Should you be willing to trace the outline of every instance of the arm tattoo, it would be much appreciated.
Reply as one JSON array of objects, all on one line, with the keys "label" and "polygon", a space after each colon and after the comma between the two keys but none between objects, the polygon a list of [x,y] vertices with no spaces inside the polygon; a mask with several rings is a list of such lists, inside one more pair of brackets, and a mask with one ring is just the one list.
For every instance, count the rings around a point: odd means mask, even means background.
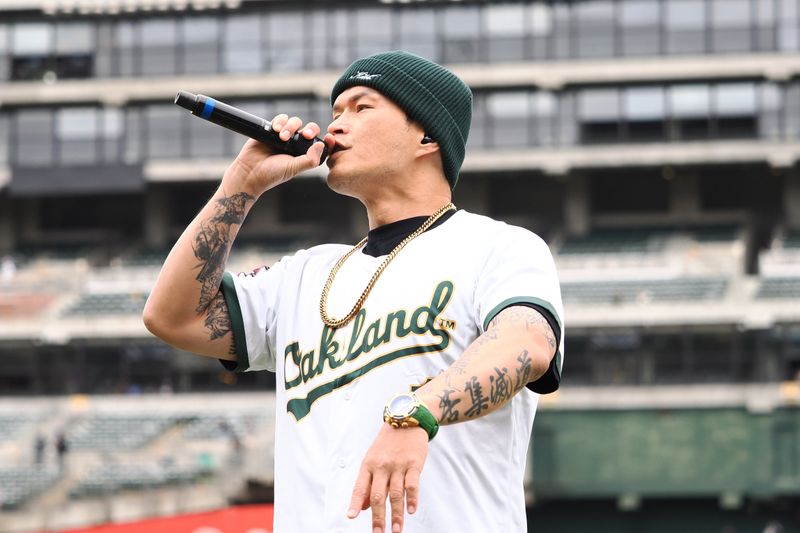
[{"label": "arm tattoo", "polygon": [[527,350],[524,349],[517,358],[521,365],[520,367],[516,369],[516,376],[515,389],[520,390],[527,384],[533,371],[532,366],[532,361]]},{"label": "arm tattoo", "polygon": [[439,405],[441,409],[440,423],[446,422],[450,423],[459,421],[459,411],[454,407],[461,402],[461,399],[454,399],[450,398],[450,394],[456,391],[453,389],[445,389],[439,397],[440,401]]},{"label": "arm tattoo", "polygon": [[496,405],[500,405],[511,399],[512,395],[517,391],[512,391],[511,380],[508,374],[508,369],[495,367],[494,369],[495,375],[489,376],[490,386],[490,394],[489,398],[492,404]]},{"label": "arm tattoo", "polygon": [[490,323],[490,328],[494,327],[501,323],[523,323],[526,329],[535,329],[543,335],[554,353],[557,346],[557,341],[551,325],[540,312],[530,307],[519,305],[515,305],[502,310]]},{"label": "arm tattoo", "polygon": [[488,409],[489,405],[488,406],[489,399],[485,396],[483,394],[482,388],[477,376],[473,376],[465,385],[465,390],[469,393],[472,404],[470,408],[464,413],[466,417],[470,418],[479,416],[483,411]]},{"label": "arm tattoo", "polygon": [[232,240],[230,230],[232,225],[241,225],[245,217],[246,204],[254,199],[251,195],[241,192],[231,196],[218,199],[215,214],[208,221],[201,224],[193,245],[194,255],[199,261],[196,279],[201,285],[199,302],[195,311],[199,315],[208,312],[204,323],[210,334],[210,339],[215,340],[232,331],[227,306],[219,290]]}]

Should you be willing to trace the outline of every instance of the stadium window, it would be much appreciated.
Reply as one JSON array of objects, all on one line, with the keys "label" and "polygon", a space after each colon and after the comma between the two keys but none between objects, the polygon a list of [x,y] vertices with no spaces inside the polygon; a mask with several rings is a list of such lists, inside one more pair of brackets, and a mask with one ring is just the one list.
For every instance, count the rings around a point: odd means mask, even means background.
[{"label": "stadium window", "polygon": [[528,91],[512,91],[507,92],[496,92],[488,95],[486,99],[486,107],[489,117],[489,123],[491,128],[490,141],[491,146],[506,148],[529,146],[531,144],[530,133],[531,118],[530,113],[531,97]]},{"label": "stadium window", "polygon": [[9,156],[8,152],[10,139],[10,118],[8,114],[2,113],[4,114],[0,114],[0,165],[6,165],[9,161],[8,156]]},{"label": "stadium window", "polygon": [[734,345],[735,330],[725,329],[720,331],[697,331],[689,336],[691,351],[690,361],[692,381],[697,382],[725,382],[732,381],[740,374],[734,354],[735,350]]},{"label": "stadium window", "polygon": [[591,208],[594,214],[621,214],[666,213],[669,207],[669,184],[657,169],[617,169],[608,171],[597,171],[592,173],[590,181]]},{"label": "stadium window", "polygon": [[664,141],[665,135],[664,125],[665,121],[665,96],[663,87],[630,87],[623,90],[623,117],[625,122],[627,141],[632,142]]},{"label": "stadium window", "polygon": [[355,58],[351,49],[352,40],[350,32],[351,26],[351,21],[349,15],[349,11],[345,9],[329,10],[329,27],[331,31],[328,54],[331,61],[330,67],[335,68],[344,68],[350,64]]},{"label": "stadium window", "polygon": [[328,68],[330,63],[329,52],[328,48],[331,38],[328,26],[328,12],[315,10],[306,14],[307,19],[308,31],[304,45],[307,51],[306,64],[309,70],[320,70]]},{"label": "stadium window", "polygon": [[484,9],[483,13],[485,18],[487,56],[488,62],[503,61],[518,61],[525,58],[525,37],[526,31],[524,6],[516,4],[489,4]]},{"label": "stadium window", "polygon": [[652,354],[654,379],[655,383],[686,383],[692,381],[692,376],[689,371],[688,333],[679,332],[658,332],[648,335],[648,345]]},{"label": "stadium window", "polygon": [[267,59],[267,70],[277,72],[302,70],[305,66],[304,56],[305,46],[305,40],[296,37],[305,33],[302,12],[297,11],[289,12],[271,12],[267,19],[267,30],[265,34],[265,51]]},{"label": "stadium window", "polygon": [[88,23],[80,22],[58,23],[55,28],[55,73],[60,78],[90,78],[93,74],[93,53],[94,47],[92,26]]},{"label": "stadium window", "polygon": [[671,0],[666,3],[666,23],[667,53],[672,54],[685,54],[696,53],[705,51],[705,40],[706,14],[704,0]]},{"label": "stadium window", "polygon": [[121,143],[123,128],[123,114],[121,109],[114,107],[109,107],[101,110],[101,120],[100,125],[103,150],[103,160],[108,163],[120,161]]},{"label": "stadium window", "polygon": [[442,62],[447,63],[477,62],[482,59],[480,55],[481,45],[481,14],[479,8],[474,6],[449,6],[441,10],[442,34]]},{"label": "stadium window", "polygon": [[670,133],[672,140],[686,140],[707,139],[710,134],[710,87],[706,84],[693,84],[689,85],[678,85],[670,87],[668,91],[668,97],[672,132]]},{"label": "stadium window", "polygon": [[541,91],[531,94],[532,104],[533,136],[531,145],[551,146],[557,143],[555,123],[557,119],[558,105],[558,101],[555,93],[544,91]]},{"label": "stadium window", "polygon": [[95,32],[94,61],[93,69],[95,77],[108,77],[114,75],[113,64],[116,60],[114,54],[113,25],[109,22],[98,22],[94,27]]},{"label": "stadium window", "polygon": [[777,49],[776,39],[777,39],[776,27],[775,6],[774,0],[765,2],[759,1],[755,1],[754,5],[755,13],[756,37],[755,49],[758,51],[772,51]]},{"label": "stadium window", "polygon": [[185,117],[182,114],[182,110],[173,105],[150,105],[145,108],[146,122],[146,131],[145,135],[146,143],[146,158],[175,158],[181,156],[181,142]]},{"label": "stadium window", "polygon": [[[261,30],[262,22],[261,17],[252,15],[237,15],[229,17],[226,21],[223,38],[223,67],[225,72],[236,73],[254,73],[262,71],[263,64],[261,47]],[[297,40],[297,35],[291,37]]]},{"label": "stadium window", "polygon": [[730,83],[728,84],[720,84],[715,87],[714,96],[716,127],[715,137],[722,138],[751,138],[757,136],[756,92],[754,83]]},{"label": "stadium window", "polygon": [[758,106],[759,113],[758,122],[758,136],[762,138],[771,139],[777,139],[781,138],[781,121],[783,112],[782,93],[777,86],[771,83],[759,83]]},{"label": "stadium window", "polygon": [[578,115],[580,126],[581,143],[599,143],[618,142],[620,138],[620,98],[619,91],[615,88],[593,88],[580,90],[578,94]]},{"label": "stadium window", "polygon": [[796,80],[787,85],[785,91],[783,115],[784,125],[784,134],[786,140],[795,140],[800,138],[800,85]]},{"label": "stadium window", "polygon": [[363,57],[392,49],[393,41],[393,27],[391,13],[388,8],[358,8],[354,14],[355,31],[353,35],[355,42],[355,51],[356,57]]},{"label": "stadium window", "polygon": [[577,43],[577,56],[581,58],[590,57],[612,57],[615,52],[615,44],[614,40],[615,30],[614,3],[609,0],[590,0],[575,4],[574,18]]},{"label": "stadium window", "polygon": [[137,54],[138,46],[138,23],[131,21],[121,21],[116,24],[114,31],[114,38],[116,58],[116,72],[112,73],[124,77],[137,76],[140,72],[139,67],[141,57]]},{"label": "stadium window", "polygon": [[168,75],[177,73],[176,65],[177,43],[176,21],[171,19],[154,19],[143,21],[141,25],[141,73],[145,75]]},{"label": "stadium window", "polygon": [[183,47],[181,73],[190,74],[199,74],[216,73],[220,71],[220,56],[219,51],[220,25],[216,18],[210,17],[188,17],[181,22],[182,27]]},{"label": "stadium window", "polygon": [[143,160],[142,147],[143,132],[142,119],[142,109],[138,107],[135,107],[126,109],[124,118],[125,124],[122,152],[122,159],[125,164],[132,164]]},{"label": "stadium window", "polygon": [[750,0],[711,0],[711,16],[712,48],[713,52],[744,52],[752,50],[752,44],[751,9]]},{"label": "stadium window", "polygon": [[51,55],[53,50],[53,34],[51,25],[44,23],[20,23],[13,26],[11,44],[12,61],[11,74],[11,80],[36,80],[41,79],[54,68]]},{"label": "stadium window", "polygon": [[553,11],[550,5],[544,4],[536,3],[527,6],[527,14],[529,31],[530,52],[526,55],[531,58],[539,60],[548,58],[550,54],[549,45],[551,37],[553,33]]},{"label": "stadium window", "polygon": [[97,109],[89,107],[60,108],[56,113],[56,136],[58,143],[59,163],[66,165],[83,164],[92,164],[98,162],[98,140],[99,122]]},{"label": "stadium window", "polygon": [[641,382],[643,377],[642,354],[643,342],[642,335],[634,330],[628,330],[612,331],[594,331],[589,337],[590,348],[594,365],[593,372],[593,381],[598,384],[636,384]]},{"label": "stadium window", "polygon": [[553,24],[552,57],[556,59],[565,59],[570,57],[573,49],[572,44],[572,36],[574,33],[574,28],[572,28],[570,23],[571,7],[571,3],[557,3],[552,6]]},{"label": "stadium window", "polygon": [[10,53],[9,40],[10,34],[8,25],[0,24],[0,81],[9,79],[10,74],[9,69],[9,51]]},{"label": "stadium window", "polygon": [[660,3],[649,0],[630,0],[619,3],[620,11],[619,17],[621,36],[621,53],[625,56],[657,55],[661,52],[660,35]]},{"label": "stadium window", "polygon": [[408,51],[434,61],[438,59],[436,38],[436,18],[431,8],[405,8],[396,12],[398,32],[397,39],[399,49]]},{"label": "stadium window", "polygon": [[798,27],[799,17],[797,0],[779,0],[777,20],[778,22],[778,50],[793,52],[798,50]]},{"label": "stadium window", "polygon": [[53,164],[53,114],[51,110],[35,109],[17,110],[14,132],[15,136],[14,146],[15,150],[13,161],[17,166],[48,166]]}]

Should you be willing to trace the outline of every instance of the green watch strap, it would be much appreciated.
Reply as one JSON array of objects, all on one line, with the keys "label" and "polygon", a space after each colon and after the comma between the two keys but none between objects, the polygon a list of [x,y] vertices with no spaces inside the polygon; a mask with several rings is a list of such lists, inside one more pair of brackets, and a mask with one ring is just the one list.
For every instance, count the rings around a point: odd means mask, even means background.
[{"label": "green watch strap", "polygon": [[439,429],[439,424],[433,415],[425,405],[420,401],[416,410],[410,416],[419,422],[419,424],[427,433],[430,441],[435,437]]}]

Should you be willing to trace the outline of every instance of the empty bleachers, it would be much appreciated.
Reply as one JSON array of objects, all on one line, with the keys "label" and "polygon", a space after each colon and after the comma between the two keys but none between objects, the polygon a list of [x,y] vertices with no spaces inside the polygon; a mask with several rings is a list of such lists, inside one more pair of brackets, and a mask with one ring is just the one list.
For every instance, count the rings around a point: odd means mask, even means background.
[{"label": "empty bleachers", "polygon": [[141,314],[147,297],[146,294],[138,292],[128,292],[124,293],[110,293],[84,294],[73,304],[64,311],[64,316],[93,315]]},{"label": "empty bleachers", "polygon": [[5,510],[17,509],[30,499],[55,483],[59,476],[58,471],[37,467],[0,468],[0,509]]},{"label": "empty bleachers", "polygon": [[633,281],[586,282],[562,283],[562,293],[564,302],[574,304],[616,304],[672,302],[684,301],[688,302],[711,301],[718,300],[724,297],[728,282],[725,278],[707,278],[701,279],[684,278],[680,279]]},{"label": "empty bleachers", "polygon": [[796,277],[782,277],[766,278],[762,280],[756,293],[756,299],[762,300],[773,299],[800,299],[800,276]]},{"label": "empty bleachers", "polygon": [[143,446],[157,437],[176,421],[171,417],[153,413],[152,415],[140,414],[127,416],[99,415],[84,419],[77,424],[69,435],[71,445],[76,449],[107,450],[113,451],[120,450],[133,450]]},{"label": "empty bleachers", "polygon": [[36,417],[29,415],[18,415],[4,414],[0,416],[0,443],[7,441],[12,441],[18,438],[33,427],[37,419]]},{"label": "empty bleachers", "polygon": [[69,497],[74,499],[109,495],[125,491],[145,490],[194,483],[211,473],[201,466],[179,466],[170,463],[152,462],[105,465],[89,472],[69,493]]}]

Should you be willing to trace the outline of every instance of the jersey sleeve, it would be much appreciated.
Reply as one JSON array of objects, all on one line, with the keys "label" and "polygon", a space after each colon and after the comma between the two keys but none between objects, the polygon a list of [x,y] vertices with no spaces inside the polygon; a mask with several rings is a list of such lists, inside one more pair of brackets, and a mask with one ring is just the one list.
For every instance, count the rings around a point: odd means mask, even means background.
[{"label": "jersey sleeve", "polygon": [[478,330],[482,333],[486,331],[491,320],[503,310],[513,305],[522,305],[536,309],[550,324],[557,339],[557,348],[548,370],[543,376],[527,386],[536,393],[551,393],[559,388],[564,357],[564,334],[563,311],[560,287],[552,254],[544,241],[534,234],[521,228],[509,227],[502,237],[497,238],[476,285],[475,301]]},{"label": "jersey sleeve", "polygon": [[285,267],[280,261],[272,267],[262,267],[251,272],[235,274],[228,272],[224,274],[221,287],[228,309],[232,327],[237,362],[223,361],[225,368],[238,372],[262,370],[275,371],[275,356],[274,349],[269,340],[269,331],[273,330],[276,320],[276,309],[282,275]]}]

